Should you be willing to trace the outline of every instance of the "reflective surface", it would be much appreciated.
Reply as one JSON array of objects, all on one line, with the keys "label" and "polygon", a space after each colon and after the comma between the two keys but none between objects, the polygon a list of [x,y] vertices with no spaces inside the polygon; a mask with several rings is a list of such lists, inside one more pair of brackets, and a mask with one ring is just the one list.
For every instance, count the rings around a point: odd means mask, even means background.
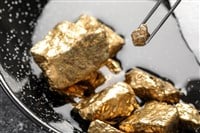
[{"label": "reflective surface", "polygon": [[[0,38],[1,42],[0,47],[0,60],[1,84],[6,92],[18,106],[22,111],[32,119],[41,124],[48,129],[56,131],[73,132],[86,131],[89,123],[81,119],[72,109],[73,108],[72,104],[66,104],[72,102],[71,98],[49,91],[49,85],[42,75],[40,70],[33,60],[29,53],[29,49],[38,41],[41,40],[54,25],[63,20],[75,21],[82,13],[91,14],[114,28],[116,32],[123,35],[126,39],[126,43],[123,48],[118,54],[117,57],[121,62],[123,69],[123,71],[116,75],[109,72],[106,68],[100,69],[109,80],[97,90],[98,91],[118,81],[124,80],[124,73],[129,69],[136,66],[142,67],[174,82],[174,83],[177,88],[181,87],[182,89],[188,95],[183,96],[183,100],[193,103],[200,110],[199,91],[200,82],[199,73],[199,65],[196,61],[193,55],[186,45],[181,36],[175,19],[171,16],[169,19],[152,40],[149,44],[144,47],[134,47],[132,44],[130,35],[133,29],[137,28],[143,18],[155,3],[154,1],[120,1],[116,2],[110,1],[90,1],[86,2],[76,1],[50,1],[46,5],[47,1],[38,0],[29,2],[20,0],[16,2],[8,1],[1,1],[0,4]],[[149,28],[150,32],[158,23],[157,22],[167,11],[166,7],[162,6],[152,19]],[[56,128],[57,130],[53,129],[52,127]]]}]

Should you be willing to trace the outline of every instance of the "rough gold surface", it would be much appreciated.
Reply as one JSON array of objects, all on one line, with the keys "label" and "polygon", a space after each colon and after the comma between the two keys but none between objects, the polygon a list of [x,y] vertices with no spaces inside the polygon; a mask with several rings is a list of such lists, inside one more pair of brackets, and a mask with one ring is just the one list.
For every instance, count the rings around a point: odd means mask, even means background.
[{"label": "rough gold surface", "polygon": [[180,120],[182,124],[182,126],[186,127],[185,126],[191,129],[195,129],[199,128],[200,130],[200,116],[199,112],[193,105],[189,104],[187,104],[182,102],[177,104],[176,105],[179,115]]},{"label": "rough gold surface", "polygon": [[111,121],[111,123],[114,118],[129,116],[133,110],[134,110],[139,107],[138,106],[137,101],[136,103],[135,95],[131,87],[127,84],[123,82],[118,82],[120,83],[117,83],[90,97],[81,101],[80,102],[76,107],[79,111],[79,113],[84,119],[91,120],[91,121],[97,119],[104,121]]},{"label": "rough gold surface", "polygon": [[143,108],[137,110],[129,117],[120,123],[120,124],[119,128],[124,131],[130,133],[130,132],[133,133],[175,133],[177,132],[178,122],[178,116],[177,109],[171,105],[167,105],[166,103],[155,102],[154,100],[154,102],[146,103]]},{"label": "rough gold surface", "polygon": [[88,132],[89,133],[123,133],[123,132],[119,130],[104,122],[99,120],[94,120],[96,121],[92,121],[89,127]]},{"label": "rough gold surface", "polygon": [[97,71],[95,72],[94,72],[88,76],[86,76],[86,78],[82,81],[85,81],[89,83],[91,87],[92,86],[94,89],[101,85],[106,81],[106,79],[102,73],[98,71]]},{"label": "rough gold surface", "polygon": [[144,46],[146,41],[147,41],[150,35],[148,32],[148,28],[146,24],[142,24],[134,31],[133,31],[131,35],[133,43],[135,46]]},{"label": "rough gold surface", "polygon": [[136,68],[133,69],[127,73],[126,74],[126,81],[129,85],[130,84],[137,96],[141,98],[146,100],[149,99],[155,100],[162,101],[170,103],[176,103],[179,101],[180,93],[171,83],[164,81],[140,69]]},{"label": "rough gold surface", "polygon": [[95,88],[96,88],[105,82],[106,79],[105,78],[102,74],[102,73],[97,71],[92,73],[83,80],[69,87],[68,87],[65,89],[60,90],[60,92],[65,94],[69,96],[82,97],[86,96],[85,95],[86,90],[87,92],[91,92],[91,95],[93,91],[94,93]]},{"label": "rough gold surface", "polygon": [[118,51],[120,50],[124,43],[124,39],[113,31],[113,30],[104,24],[103,24],[95,18],[91,16],[87,15],[81,15],[79,19],[76,23],[76,24],[81,26],[85,28],[85,29],[91,31],[89,30],[93,30],[97,28],[97,27],[101,27],[101,28],[105,29],[108,43],[109,45],[109,49],[110,57],[111,57],[115,56]]},{"label": "rough gold surface", "polygon": [[119,62],[112,59],[108,59],[105,65],[106,65],[108,69],[112,72],[116,74],[122,71],[122,69]]},{"label": "rough gold surface", "polygon": [[60,92],[65,94],[69,96],[76,97],[83,97],[84,96],[84,92],[89,89],[92,89],[88,87],[90,86],[82,85],[76,84],[74,85],[73,85],[65,89],[60,90]]},{"label": "rough gold surface", "polygon": [[61,23],[60,23],[54,27],[52,31],[49,32],[45,39],[39,42],[31,48],[31,52],[35,60],[40,66],[47,77],[52,88],[59,89],[64,89],[78,82],[83,79],[92,72],[98,70],[101,65],[104,64],[109,57],[109,50],[107,40],[105,28],[97,27],[93,31],[87,30],[84,28],[75,24],[66,21]]}]

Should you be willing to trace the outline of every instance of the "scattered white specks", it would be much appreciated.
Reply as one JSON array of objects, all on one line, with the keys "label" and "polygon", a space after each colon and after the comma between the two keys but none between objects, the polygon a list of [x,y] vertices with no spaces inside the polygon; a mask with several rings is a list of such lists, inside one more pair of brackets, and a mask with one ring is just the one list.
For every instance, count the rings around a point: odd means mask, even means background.
[{"label": "scattered white specks", "polygon": [[7,4],[9,2],[6,0],[4,0],[4,3]]},{"label": "scattered white specks", "polygon": [[7,4],[8,7],[11,7],[11,4]]},{"label": "scattered white specks", "polygon": [[21,35],[24,35],[24,33],[25,32],[21,31]]},{"label": "scattered white specks", "polygon": [[29,7],[26,9],[30,11],[31,9],[31,7]]},{"label": "scattered white specks", "polygon": [[13,30],[10,30],[10,33],[14,33],[15,29],[11,29]]},{"label": "scattered white specks", "polygon": [[27,30],[25,30],[25,33],[28,34],[30,32]]},{"label": "scattered white specks", "polygon": [[26,6],[29,7],[30,5],[30,3],[26,3]]},{"label": "scattered white specks", "polygon": [[15,16],[16,19],[19,18],[19,12],[17,12],[16,11]]},{"label": "scattered white specks", "polygon": [[196,99],[195,104],[198,104],[200,101],[198,99],[197,101]]},{"label": "scattered white specks", "polygon": [[18,0],[19,3],[22,3],[22,0]]},{"label": "scattered white specks", "polygon": [[28,13],[28,12],[24,12],[24,13],[27,17]]},{"label": "scattered white specks", "polygon": [[10,17],[8,20],[11,24],[13,21]]},{"label": "scattered white specks", "polygon": [[24,129],[24,124],[22,122],[18,122],[20,123],[17,125],[18,130],[21,131]]},{"label": "scattered white specks", "polygon": [[27,21],[24,19],[21,21],[24,23]]},{"label": "scattered white specks", "polygon": [[9,17],[12,17],[12,15],[13,14],[9,13]]},{"label": "scattered white specks", "polygon": [[40,10],[41,7],[41,4],[37,4],[37,6]]}]

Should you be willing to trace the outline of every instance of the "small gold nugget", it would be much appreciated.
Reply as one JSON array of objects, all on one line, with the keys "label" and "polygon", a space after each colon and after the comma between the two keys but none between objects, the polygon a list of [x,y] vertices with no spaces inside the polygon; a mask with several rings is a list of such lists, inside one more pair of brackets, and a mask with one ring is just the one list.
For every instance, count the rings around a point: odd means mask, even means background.
[{"label": "small gold nugget", "polygon": [[94,120],[96,121],[92,121],[89,127],[88,132],[89,133],[125,133],[121,131],[108,124],[104,122],[99,120]]},{"label": "small gold nugget", "polygon": [[145,43],[148,39],[150,35],[148,31],[148,28],[146,24],[142,24],[134,31],[133,31],[131,35],[133,43],[135,46],[143,46],[147,43]]},{"label": "small gold nugget", "polygon": [[122,69],[119,62],[110,58],[110,60],[109,58],[105,64],[110,71],[116,74],[122,71]]},{"label": "small gold nugget", "polygon": [[176,133],[178,129],[178,115],[177,110],[174,106],[159,102],[153,101],[154,102],[146,103],[144,106],[144,107],[137,110],[129,117],[120,123],[120,124],[119,128],[124,131],[130,133],[154,133]]},{"label": "small gold nugget", "polygon": [[176,103],[179,101],[180,97],[180,92],[170,83],[162,80],[140,69],[136,68],[135,68],[125,74],[126,78],[126,82],[131,85],[131,86],[138,97],[145,100],[156,100],[164,102],[172,103]]},{"label": "small gold nugget", "polygon": [[76,23],[76,24],[81,26],[85,28],[87,30],[92,31],[90,30],[94,30],[99,27],[100,27],[104,29],[105,29],[107,38],[106,38],[108,42],[109,46],[109,50],[110,56],[111,57],[115,56],[119,50],[120,50],[124,43],[124,39],[113,31],[112,29],[98,21],[97,19],[91,16],[87,15],[81,15],[79,19]]},{"label": "small gold nugget", "polygon": [[129,116],[133,110],[134,110],[139,107],[135,98],[136,97],[131,87],[127,84],[123,82],[118,82],[120,83],[117,83],[90,97],[81,101],[80,102],[75,108],[76,108],[79,110],[79,114],[81,115],[83,119],[86,119],[91,121],[97,119],[104,121],[112,122],[112,118],[113,119],[121,117]]},{"label": "small gold nugget", "polygon": [[179,115],[179,117],[181,122],[181,126],[187,128],[197,130],[195,129],[200,129],[200,116],[199,112],[193,105],[189,104],[187,104],[182,102],[177,104],[176,105]]}]

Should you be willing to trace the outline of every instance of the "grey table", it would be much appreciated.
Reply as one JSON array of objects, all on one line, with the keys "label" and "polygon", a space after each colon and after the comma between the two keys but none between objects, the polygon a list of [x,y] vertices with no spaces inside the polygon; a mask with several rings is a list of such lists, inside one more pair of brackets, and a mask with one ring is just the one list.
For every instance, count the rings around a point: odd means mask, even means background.
[{"label": "grey table", "polygon": [[0,133],[47,133],[47,132],[43,130],[25,116],[18,110],[8,97],[3,91],[1,87],[0,89]]}]

